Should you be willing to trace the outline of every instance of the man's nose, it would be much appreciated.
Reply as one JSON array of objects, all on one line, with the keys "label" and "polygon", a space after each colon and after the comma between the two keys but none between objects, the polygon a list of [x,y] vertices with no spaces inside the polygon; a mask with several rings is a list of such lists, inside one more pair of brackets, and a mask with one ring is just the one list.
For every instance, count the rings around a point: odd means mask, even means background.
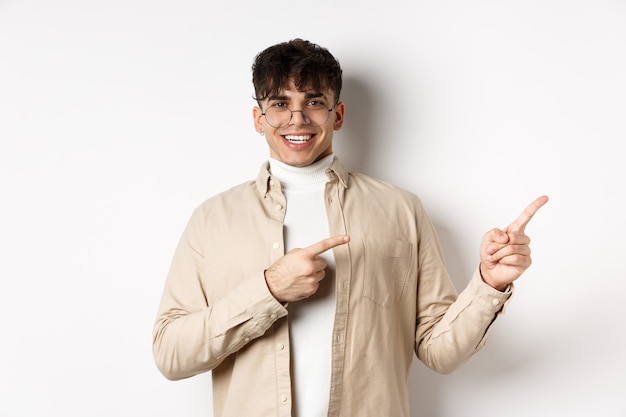
[{"label": "man's nose", "polygon": [[[304,110],[291,110],[292,115],[291,120],[291,124],[308,124],[308,122],[305,117],[304,112]],[[296,117],[300,118],[298,119],[300,120],[296,120]],[[297,116],[295,115],[298,114]]]}]

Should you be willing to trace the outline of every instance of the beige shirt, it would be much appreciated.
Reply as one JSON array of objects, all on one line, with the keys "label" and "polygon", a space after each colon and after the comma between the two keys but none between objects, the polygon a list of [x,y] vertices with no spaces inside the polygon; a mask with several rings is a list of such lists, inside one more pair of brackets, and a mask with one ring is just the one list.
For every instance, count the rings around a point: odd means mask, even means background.
[{"label": "beige shirt", "polygon": [[[349,234],[351,242],[333,249],[336,262],[336,310],[332,342],[332,366],[328,416],[405,417],[410,416],[407,383],[413,352],[428,366],[441,373],[449,373],[461,366],[484,345],[491,325],[510,296],[486,285],[476,270],[466,289],[458,296],[445,268],[442,252],[430,219],[416,196],[384,182],[359,174],[347,173],[336,158],[327,172],[329,179],[325,192],[325,201],[331,235]],[[286,202],[278,180],[272,178],[265,163],[256,180],[242,184],[209,199],[195,210],[177,247],[168,276],[154,329],[153,350],[157,366],[168,379],[181,379],[212,370],[214,417],[283,417],[291,415],[292,394],[290,373],[289,308],[273,298],[265,283],[264,271],[284,254],[283,224]]]}]

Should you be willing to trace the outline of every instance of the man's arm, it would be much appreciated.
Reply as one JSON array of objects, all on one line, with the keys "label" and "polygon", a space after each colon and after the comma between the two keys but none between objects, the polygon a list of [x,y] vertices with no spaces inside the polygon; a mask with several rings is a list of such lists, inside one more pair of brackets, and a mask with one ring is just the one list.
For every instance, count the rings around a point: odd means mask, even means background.
[{"label": "man's arm", "polygon": [[224,282],[213,282],[206,275],[211,273],[211,267],[207,263],[202,243],[207,233],[202,216],[196,211],[190,220],[176,249],[168,275],[153,330],[153,353],[158,369],[169,379],[181,379],[214,369],[229,355],[239,350],[252,340],[263,335],[274,322],[287,314],[285,307],[273,297],[266,285],[262,269],[250,272],[249,276],[239,279],[239,284],[225,292],[217,299],[209,300],[207,286],[212,285],[226,287]]},{"label": "man's arm", "polygon": [[[529,238],[524,234],[524,228],[539,208],[548,201],[546,196],[537,199],[508,227],[502,231],[495,229],[485,234],[481,247],[481,265],[476,270],[467,287],[455,298],[450,283],[436,270],[419,272],[423,275],[420,285],[422,294],[419,298],[418,321],[416,332],[416,354],[427,365],[438,372],[446,374],[459,368],[484,346],[494,321],[503,311],[504,307],[512,292],[512,284],[530,264]],[[434,232],[428,233],[429,228],[424,228],[427,234],[421,238],[426,241],[433,240]],[[481,269],[489,271],[487,277],[481,276]],[[431,288],[437,288],[438,292],[432,291]]]},{"label": "man's arm", "polygon": [[[167,280],[153,334],[153,352],[158,368],[168,379],[181,379],[214,369],[227,357],[262,335],[279,319],[287,315],[284,303],[301,299],[315,292],[319,282],[324,276],[325,262],[318,256],[327,250],[350,241],[348,236],[337,236],[325,239],[306,248],[294,249],[279,259],[265,271],[257,271],[213,303],[208,302],[203,286],[211,281],[202,275],[211,268],[206,266],[201,243],[201,236],[204,229],[198,216],[192,216],[175,253]],[[224,283],[216,282],[210,285],[220,286]]]}]

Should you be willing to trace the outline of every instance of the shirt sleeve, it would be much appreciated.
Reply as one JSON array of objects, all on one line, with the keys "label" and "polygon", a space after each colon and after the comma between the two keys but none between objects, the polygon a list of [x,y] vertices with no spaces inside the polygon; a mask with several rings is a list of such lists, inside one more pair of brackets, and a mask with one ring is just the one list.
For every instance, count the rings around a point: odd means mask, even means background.
[{"label": "shirt sleeve", "polygon": [[506,293],[500,292],[483,282],[477,269],[468,286],[448,308],[443,316],[419,345],[418,357],[430,367],[441,373],[447,374],[459,368],[464,364],[485,345],[494,322],[503,312],[512,294],[513,286]]},{"label": "shirt sleeve", "polygon": [[215,301],[209,302],[203,287],[210,280],[203,276],[210,270],[210,266],[205,265],[201,239],[204,228],[202,217],[196,211],[190,220],[176,249],[167,279],[153,330],[153,353],[158,369],[169,379],[181,379],[214,369],[226,358],[266,332],[276,320],[287,315],[285,307],[274,298],[267,287],[263,271],[256,271],[240,279],[237,285]]},{"label": "shirt sleeve", "polygon": [[484,346],[496,317],[501,315],[513,292],[513,284],[504,293],[491,287],[483,281],[478,268],[476,268],[466,288],[458,295],[447,273],[438,239],[429,218],[425,214],[421,222],[420,251],[419,260],[418,311],[416,330],[415,352],[420,360],[435,371],[445,374],[450,373],[459,368]]}]

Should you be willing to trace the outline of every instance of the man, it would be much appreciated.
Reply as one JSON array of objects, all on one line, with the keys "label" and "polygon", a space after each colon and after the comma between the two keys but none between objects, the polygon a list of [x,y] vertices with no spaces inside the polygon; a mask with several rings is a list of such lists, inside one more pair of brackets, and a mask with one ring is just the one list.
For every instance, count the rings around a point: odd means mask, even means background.
[{"label": "man", "polygon": [[254,127],[268,142],[270,156],[255,181],[244,183],[207,200],[194,211],[175,253],[154,328],[153,350],[157,365],[166,378],[181,379],[212,370],[215,417],[295,416],[300,417],[342,416],[409,417],[408,375],[414,351],[427,366],[446,374],[461,366],[484,345],[489,331],[510,296],[513,283],[530,264],[529,238],[523,233],[527,223],[548,197],[539,197],[505,230],[493,229],[484,236],[480,250],[480,264],[465,290],[458,296],[448,276],[435,230],[416,195],[363,175],[346,172],[332,150],[333,133],[343,126],[345,105],[340,100],[342,70],[336,59],[325,49],[306,41],[298,39],[272,46],[258,54],[253,65],[253,80],[258,107],[253,110]]}]

